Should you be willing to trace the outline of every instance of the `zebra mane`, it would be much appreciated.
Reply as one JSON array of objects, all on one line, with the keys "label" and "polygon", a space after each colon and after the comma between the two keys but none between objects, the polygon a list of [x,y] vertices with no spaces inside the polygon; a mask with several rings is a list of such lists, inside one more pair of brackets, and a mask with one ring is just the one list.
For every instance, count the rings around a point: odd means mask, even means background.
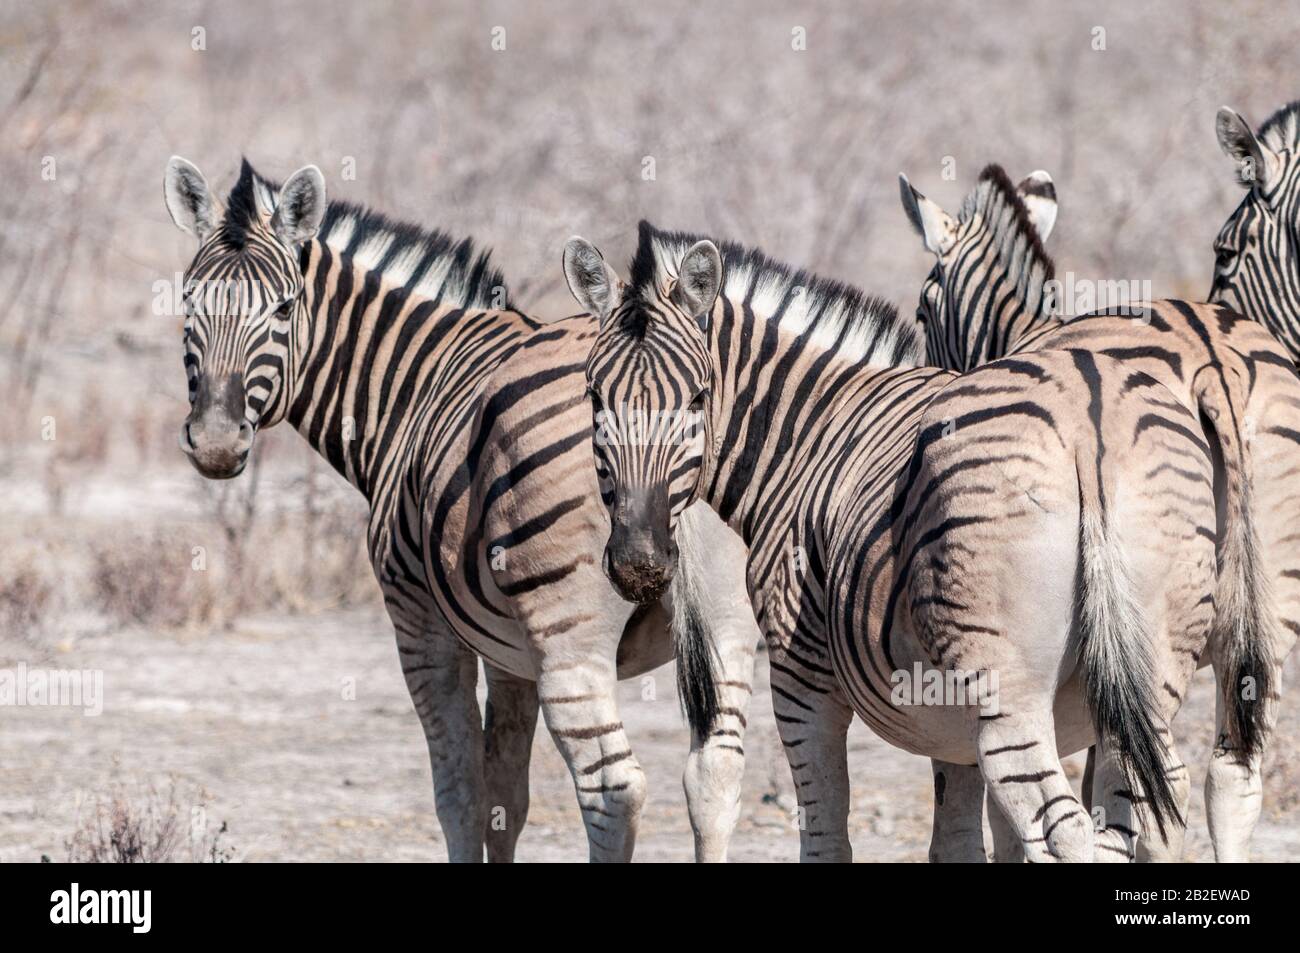
[{"label": "zebra mane", "polygon": [[[348,254],[358,266],[382,274],[393,285],[404,286],[409,293],[427,296],[443,304],[484,309],[513,309],[503,274],[490,262],[490,251],[477,249],[471,238],[457,240],[442,231],[392,219],[363,205],[330,199],[317,238],[339,253]],[[235,249],[243,248],[249,230],[260,225],[263,211],[272,209],[281,185],[258,174],[244,158],[238,180],[229,195],[222,227],[222,239]]]},{"label": "zebra mane", "polygon": [[[717,243],[723,262],[723,286],[720,293],[732,302],[748,302],[754,314],[778,321],[780,327],[839,352],[842,356],[863,365],[890,366],[922,363],[926,348],[915,322],[901,320],[893,304],[839,281],[824,278],[804,269],[796,270],[765,255],[762,251],[726,241]],[[630,269],[630,294],[652,291],[676,276],[679,263],[691,246],[707,236],[661,230],[644,220],[639,224],[637,248]]]},{"label": "zebra mane", "polygon": [[1053,278],[1055,269],[1054,262],[1043,247],[1041,236],[1034,226],[1022,197],[1002,167],[991,163],[981,172],[976,188],[964,201],[959,214],[959,220],[966,223],[972,215],[979,214],[990,232],[1003,263],[1011,274],[1029,273],[1036,266],[1041,270],[1043,283]]},{"label": "zebra mane", "polygon": [[1300,100],[1295,100],[1277,110],[1259,129],[1257,136],[1264,144],[1274,151],[1294,150],[1300,143]]}]

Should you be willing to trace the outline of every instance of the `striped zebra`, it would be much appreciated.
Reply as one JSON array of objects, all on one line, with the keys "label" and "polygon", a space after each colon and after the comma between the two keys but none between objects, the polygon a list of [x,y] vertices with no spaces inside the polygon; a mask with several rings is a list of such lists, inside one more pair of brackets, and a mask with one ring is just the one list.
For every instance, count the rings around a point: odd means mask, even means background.
[{"label": "striped zebra", "polygon": [[[586,316],[544,325],[513,308],[500,273],[472,246],[345,202],[326,202],[321,171],[309,165],[278,186],[256,174],[246,160],[223,209],[194,165],[176,156],[167,164],[164,198],[175,223],[200,241],[186,275],[184,354],[191,406],[180,444],[201,475],[230,478],[243,470],[258,431],[287,420],[369,503],[368,549],[396,635],[401,667],[428,741],[438,815],[452,861],[496,860],[510,860],[526,818],[531,741],[539,708],[573,776],[593,860],[627,860],[631,855],[646,782],[624,731],[615,698],[616,679],[646,672],[673,657],[669,611],[682,644],[679,671],[694,735],[684,780],[699,860],[722,860],[738,814],[745,720],[757,631],[740,576],[744,547],[711,513],[697,507],[679,529],[683,582],[638,607],[619,597],[600,570],[608,523],[592,473],[591,428],[582,370],[597,328]],[[479,657],[486,665],[487,709],[481,717],[476,697]]]},{"label": "striped zebra", "polygon": [[[749,549],[747,573],[752,603],[768,645],[776,723],[793,772],[801,813],[801,856],[806,860],[848,860],[849,788],[844,735],[855,711],[880,737],[907,750],[953,764],[976,764],[1031,860],[1129,859],[1133,834],[1181,827],[1176,755],[1167,729],[1210,631],[1214,577],[1212,463],[1192,416],[1158,382],[1107,357],[1059,351],[990,364],[965,376],[916,366],[923,354],[914,323],[854,289],[775,262],[756,251],[643,225],[626,285],[591,244],[575,237],[565,246],[565,274],[578,302],[601,321],[586,369],[597,438],[596,464],[613,525],[666,537],[687,505],[703,499],[743,537]],[[1107,826],[1098,832],[1070,789],[1057,755],[1090,745],[1099,732],[1111,756],[1102,765]],[[660,421],[655,442],[623,442],[624,420]],[[631,571],[656,574],[671,570],[652,561]]]},{"label": "striped zebra", "polygon": [[903,210],[937,261],[922,287],[917,315],[927,337],[927,361],[961,371],[1010,354],[1077,348],[1113,357],[1161,382],[1197,417],[1199,434],[1215,449],[1219,574],[1211,652],[1200,661],[1213,666],[1218,688],[1216,736],[1206,780],[1207,813],[1215,854],[1220,861],[1244,860],[1260,807],[1260,761],[1276,717],[1281,665],[1294,643],[1300,612],[1300,548],[1291,528],[1298,509],[1290,487],[1300,466],[1300,386],[1285,350],[1259,325],[1219,304],[1195,304],[1176,300],[1120,303],[1120,307],[1070,320],[1061,318],[1053,300],[1055,268],[1042,246],[1056,219],[1056,196],[1051,177],[1040,170],[1014,186],[1000,166],[987,167],[955,218],[900,179]]},{"label": "striped zebra", "polygon": [[1264,325],[1287,349],[1293,360],[1300,362],[1300,241],[1296,228],[1300,220],[1300,100],[1279,109],[1254,133],[1242,115],[1225,106],[1216,115],[1216,133],[1221,148],[1235,163],[1235,179],[1247,194],[1216,237],[1214,274],[1209,300],[1224,304]]}]

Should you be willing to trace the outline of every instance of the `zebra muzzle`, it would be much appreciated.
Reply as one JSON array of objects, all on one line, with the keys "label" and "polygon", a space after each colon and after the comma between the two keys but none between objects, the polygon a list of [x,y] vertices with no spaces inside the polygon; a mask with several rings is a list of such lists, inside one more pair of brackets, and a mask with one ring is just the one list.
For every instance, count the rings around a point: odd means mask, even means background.
[{"label": "zebra muzzle", "polygon": [[230,425],[213,427],[210,423],[196,424],[188,419],[182,426],[179,443],[181,448],[202,475],[212,479],[227,479],[239,475],[245,467],[253,444],[254,428],[245,421]]},{"label": "zebra muzzle", "polygon": [[214,382],[205,377],[200,378],[196,396],[190,413],[182,426],[179,444],[201,474],[211,479],[227,479],[238,475],[244,469],[254,441],[255,427],[244,418],[245,395],[241,375],[234,375],[227,380]]},{"label": "zebra muzzle", "polygon": [[672,566],[668,565],[639,562],[631,564],[613,561],[607,555],[606,562],[606,573],[621,596],[628,601],[642,606],[660,599],[672,579]]},{"label": "zebra muzzle", "polygon": [[667,520],[665,511],[663,533],[658,533],[642,526],[632,526],[616,521],[604,553],[604,566],[606,574],[621,596],[628,601],[641,605],[656,601],[668,587],[676,567],[677,548],[667,529]]}]

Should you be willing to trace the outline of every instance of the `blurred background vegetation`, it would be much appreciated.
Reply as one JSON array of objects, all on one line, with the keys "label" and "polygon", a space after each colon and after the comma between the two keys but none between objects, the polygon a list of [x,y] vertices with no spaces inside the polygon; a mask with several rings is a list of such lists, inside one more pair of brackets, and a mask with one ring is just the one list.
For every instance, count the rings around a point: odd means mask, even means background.
[{"label": "blurred background vegetation", "polygon": [[[1212,132],[1215,108],[1229,102],[1257,123],[1299,91],[1293,64],[1300,8],[1272,2],[1025,5],[1017,2],[727,3],[438,3],[68,2],[52,5],[0,0],[0,440],[0,480],[7,516],[0,538],[0,626],[29,632],[48,611],[95,607],[127,621],[200,622],[228,618],[244,607],[326,608],[369,597],[359,501],[287,431],[259,440],[258,475],[223,486],[203,482],[174,448],[185,405],[178,318],[153,313],[154,282],[171,280],[191,259],[193,241],[173,227],[162,204],[162,167],[173,152],[195,160],[219,191],[231,186],[242,154],[273,178],[312,162],[324,170],[331,193],[492,245],[520,304],[544,318],[574,311],[559,271],[561,243],[577,231],[624,263],[638,218],[745,242],[890,298],[909,311],[930,263],[898,208],[897,172],[953,211],[985,163],[1000,161],[1015,178],[1041,166],[1056,177],[1062,214],[1049,248],[1077,276],[1151,281],[1155,295],[1202,296],[1209,287],[1213,237],[1239,196]],[[207,576],[194,573],[196,546],[210,562]],[[266,556],[254,568],[241,555],[247,546]]]}]

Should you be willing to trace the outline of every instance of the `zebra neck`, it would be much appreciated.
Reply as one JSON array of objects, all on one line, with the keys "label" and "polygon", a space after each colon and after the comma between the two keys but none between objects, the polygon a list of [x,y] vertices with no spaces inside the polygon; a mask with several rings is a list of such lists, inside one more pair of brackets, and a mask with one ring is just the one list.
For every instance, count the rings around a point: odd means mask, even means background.
[{"label": "zebra neck", "polygon": [[858,349],[845,355],[843,335],[832,345],[820,333],[797,333],[782,327],[775,316],[755,313],[746,302],[723,299],[715,310],[710,343],[715,378],[712,405],[713,444],[705,459],[701,496],[751,546],[764,520],[779,519],[782,505],[772,506],[773,499],[786,503],[802,492],[811,469],[810,457],[824,449],[829,431],[842,425],[839,417],[850,395],[880,372],[913,365],[912,361],[888,347],[873,348],[865,366]]},{"label": "zebra neck", "polygon": [[958,320],[966,320],[965,340],[967,351],[965,362],[954,366],[969,369],[1012,353],[1026,340],[1061,326],[1063,322],[1053,310],[1055,306],[1051,290],[1023,280],[1010,297],[976,306],[959,306],[957,310]]},{"label": "zebra neck", "polygon": [[518,313],[468,309],[438,302],[387,284],[380,272],[362,268],[330,247],[313,241],[303,256],[305,286],[299,325],[290,360],[287,419],[319,454],[373,503],[407,454],[420,451],[418,435],[437,429],[432,425],[457,412],[495,362],[469,359],[468,352],[480,353],[484,341],[501,342],[519,334],[528,320]]},{"label": "zebra neck", "polygon": [[984,360],[997,359],[1015,351],[1028,338],[1060,327],[1064,322],[1061,317],[1063,292],[1059,281],[1052,277],[1046,282],[1037,279],[1033,269],[1026,269],[1017,282],[1015,294],[1001,306],[1001,312],[985,316],[992,331],[990,345],[992,350]]}]

